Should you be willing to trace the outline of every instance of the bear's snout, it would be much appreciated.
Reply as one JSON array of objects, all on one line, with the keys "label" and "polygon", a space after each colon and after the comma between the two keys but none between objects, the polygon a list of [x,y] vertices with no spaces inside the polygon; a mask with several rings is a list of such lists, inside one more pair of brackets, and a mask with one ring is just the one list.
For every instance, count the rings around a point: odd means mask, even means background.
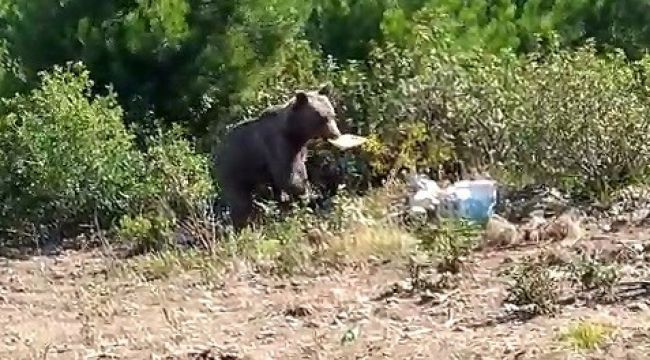
[{"label": "bear's snout", "polygon": [[324,130],[323,137],[326,139],[335,139],[341,136],[341,133],[335,120],[333,119],[329,119],[331,120],[328,120]]}]

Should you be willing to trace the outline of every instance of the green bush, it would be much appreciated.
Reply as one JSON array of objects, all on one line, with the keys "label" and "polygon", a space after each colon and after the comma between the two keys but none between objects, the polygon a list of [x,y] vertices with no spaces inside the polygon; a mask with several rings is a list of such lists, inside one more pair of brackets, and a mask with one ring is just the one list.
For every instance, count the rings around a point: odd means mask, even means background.
[{"label": "green bush", "polygon": [[134,196],[128,212],[122,216],[118,225],[116,236],[121,243],[133,245],[135,250],[143,251],[158,250],[167,245],[173,245],[171,241],[179,220],[200,215],[201,205],[210,205],[207,201],[214,191],[207,158],[195,152],[191,143],[183,138],[183,133],[180,128],[176,127],[167,132],[162,132],[149,140],[146,153],[144,154],[145,166],[145,179]]},{"label": "green bush", "polygon": [[95,213],[102,217],[123,211],[130,206],[131,195],[137,188],[144,170],[142,156],[133,146],[133,136],[124,128],[121,109],[118,105],[112,92],[105,96],[90,96],[90,90],[93,85],[88,72],[81,64],[64,67],[57,66],[50,72],[42,72],[40,86],[24,95],[17,95],[3,102],[4,112],[0,118],[0,193],[2,199],[1,220],[3,228],[28,225],[67,225],[91,222]]},{"label": "green bush", "polygon": [[[196,205],[210,196],[214,191],[213,183],[210,174],[210,165],[207,157],[196,153],[191,142],[183,138],[183,130],[179,127],[174,127],[169,131],[160,133],[149,141],[146,152],[144,157],[148,188],[139,195],[148,196],[158,202],[164,202],[177,212],[181,216],[188,215]],[[142,203],[146,203],[145,199],[141,199]]]},{"label": "green bush", "polygon": [[544,51],[522,57],[507,48],[497,51],[476,46],[458,46],[446,28],[452,24],[441,20],[446,16],[435,9],[422,9],[407,25],[386,17],[384,41],[373,47],[365,62],[350,61],[339,64],[309,48],[307,42],[295,42],[280,53],[276,67],[242,106],[250,111],[241,115],[252,116],[265,106],[278,102],[296,88],[310,87],[327,80],[334,83],[334,100],[341,129],[370,137],[363,148],[341,153],[325,143],[314,147],[309,161],[317,167],[327,167],[344,157],[348,171],[346,182],[358,186],[374,183],[403,169],[434,172],[452,160],[464,163],[466,168],[490,170],[504,181],[547,183],[567,190],[592,196],[645,178],[650,160],[650,148],[644,139],[649,130],[646,80],[641,76],[647,68],[648,58],[631,65],[622,54],[599,54],[594,46],[589,44],[573,50],[559,49],[558,39],[546,33]]},{"label": "green bush", "polygon": [[388,46],[375,52],[379,59],[370,69],[372,79],[366,95],[348,98],[353,100],[363,98],[364,104],[345,104],[347,109],[364,109],[353,118],[360,132],[371,137],[362,156],[370,167],[372,177],[405,168],[423,170],[434,169],[450,160],[460,160],[468,166],[486,170],[496,170],[522,181],[542,182],[587,195],[597,195],[645,178],[650,164],[650,147],[645,139],[650,128],[648,102],[644,85],[636,75],[635,67],[626,62],[622,55],[600,56],[591,45],[574,51],[557,50],[524,58],[505,52],[497,56],[477,50],[451,54],[444,52],[444,39],[417,48],[429,50],[404,50]]},{"label": "green bush", "polygon": [[120,220],[117,229],[116,238],[123,244],[129,244],[133,245],[135,252],[133,253],[152,250],[161,250],[164,245],[171,245],[171,241],[174,229],[174,219],[170,213],[161,211],[155,212],[151,211],[147,213],[136,215],[124,215]]},{"label": "green bush", "polygon": [[522,99],[519,106],[515,106],[508,112],[512,153],[510,167],[530,174],[537,180],[561,185],[571,190],[594,192],[608,191],[644,177],[650,164],[650,146],[647,141],[647,134],[650,129],[650,103],[641,90],[643,85],[637,78],[633,67],[619,53],[600,57],[592,46],[586,46],[576,51],[555,51],[540,61],[528,61],[522,72],[526,80],[527,91],[522,93]]},{"label": "green bush", "polygon": [[[168,1],[163,4],[108,2],[99,7],[79,0],[51,4],[41,0],[7,3],[0,12],[0,95],[35,85],[35,72],[68,59],[82,59],[92,70],[97,84],[115,84],[127,114],[112,115],[136,123],[149,131],[152,117],[187,125],[200,139],[202,149],[217,142],[205,133],[208,125],[218,127],[258,114],[261,108],[279,101],[298,88],[310,87],[329,79],[338,91],[335,98],[344,129],[372,137],[365,148],[347,152],[348,184],[364,186],[404,168],[428,169],[458,159],[477,167],[493,167],[511,174],[526,173],[532,181],[547,181],[578,190],[600,191],[644,176],[647,149],[640,143],[645,130],[645,80],[640,80],[621,55],[601,56],[615,44],[637,59],[649,40],[646,16],[641,2],[510,0],[491,1],[363,0],[273,1],[272,6],[262,2]],[[340,154],[325,146],[318,146],[310,163],[330,165]],[[574,49],[588,37],[596,37],[600,54],[591,49]],[[534,54],[529,58],[518,58],[532,49],[552,50],[549,54]],[[51,186],[74,188],[74,182],[59,179]],[[555,43],[570,46],[571,50],[554,51]],[[647,57],[640,66],[647,73]],[[99,102],[115,102],[112,95]],[[630,132],[632,142],[621,139]],[[97,189],[79,193],[114,191]],[[124,200],[109,199],[111,206]],[[88,196],[67,194],[65,198]],[[120,184],[131,180],[112,179]]]},{"label": "green bush", "polygon": [[513,271],[510,275],[511,283],[507,289],[508,295],[505,301],[518,306],[531,306],[531,308],[526,310],[530,311],[530,315],[550,314],[556,311],[559,298],[559,280],[553,276],[552,270],[534,259],[526,258],[522,262],[513,266]]},{"label": "green bush", "polygon": [[[350,61],[345,64],[338,64],[332,60],[320,61],[317,53],[300,44],[286,50],[291,56],[284,56],[278,64],[278,72],[269,78],[258,91],[259,97],[251,101],[251,107],[256,110],[280,100],[267,94],[279,94],[286,96],[287,89],[313,86],[322,81],[331,81],[336,89],[333,97],[342,130],[368,136],[370,141],[361,149],[341,153],[326,144],[314,148],[310,162],[322,165],[330,165],[338,158],[345,156],[349,184],[364,185],[386,177],[402,169],[430,170],[457,158],[476,163],[496,162],[494,153],[503,154],[505,145],[501,140],[504,130],[497,122],[503,121],[494,108],[516,96],[514,90],[510,90],[509,74],[519,63],[514,56],[496,56],[477,50],[455,53],[450,52],[453,42],[442,30],[430,24],[431,20],[424,16],[422,25],[413,28],[408,41],[398,46],[390,42],[374,47],[366,63]],[[497,97],[505,93],[509,97]]]},{"label": "green bush", "polygon": [[[181,138],[177,130],[162,134],[151,141],[145,154],[134,146],[134,137],[123,125],[123,113],[111,91],[105,96],[91,94],[93,83],[87,70],[82,64],[70,64],[66,67],[56,66],[49,72],[41,72],[41,85],[26,94],[17,95],[3,102],[3,112],[0,119],[0,194],[2,201],[0,225],[4,230],[31,236],[34,230],[42,226],[55,230],[69,230],[75,232],[84,224],[96,225],[97,219],[102,227],[107,227],[116,219],[125,214],[144,216],[149,213],[183,215],[195,204],[207,196],[212,190],[206,159],[195,154],[189,142]],[[170,211],[160,212],[167,207]]]},{"label": "green bush", "polygon": [[423,222],[415,221],[407,227],[415,236],[420,242],[420,247],[424,250],[430,253],[436,264],[438,271],[442,273],[446,272],[457,273],[461,271],[464,261],[478,245],[478,238],[479,230],[478,226],[463,221],[449,220],[444,220],[439,223],[434,225],[425,221]]}]

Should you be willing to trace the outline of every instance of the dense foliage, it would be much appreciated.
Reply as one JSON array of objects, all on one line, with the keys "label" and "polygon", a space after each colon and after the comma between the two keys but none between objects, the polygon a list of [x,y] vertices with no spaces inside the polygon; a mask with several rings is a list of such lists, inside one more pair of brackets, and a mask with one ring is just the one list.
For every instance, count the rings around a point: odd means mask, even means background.
[{"label": "dense foliage", "polygon": [[207,155],[227,125],[256,115],[262,108],[286,98],[297,88],[308,88],[327,80],[335,83],[335,100],[342,128],[371,138],[364,148],[342,154],[321,143],[311,158],[312,168],[341,167],[349,186],[357,189],[408,168],[435,171],[452,160],[495,173],[504,181],[551,183],[586,195],[601,192],[635,181],[645,181],[650,160],[650,149],[644,139],[650,127],[647,72],[650,61],[644,54],[650,43],[648,4],[642,1],[582,0],[252,0],[83,1],[0,0],[0,95],[3,99],[0,122],[0,194],[3,198],[1,227],[6,230],[69,225],[78,227],[98,217],[103,224],[119,223],[154,231],[150,214],[172,221],[213,192]]}]

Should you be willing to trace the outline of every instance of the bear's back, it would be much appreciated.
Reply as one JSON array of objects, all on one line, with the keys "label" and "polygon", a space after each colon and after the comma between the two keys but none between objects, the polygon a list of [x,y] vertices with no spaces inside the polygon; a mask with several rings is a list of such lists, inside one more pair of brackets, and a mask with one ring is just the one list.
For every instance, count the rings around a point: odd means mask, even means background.
[{"label": "bear's back", "polygon": [[281,141],[285,118],[284,113],[279,109],[274,108],[264,112],[261,116],[254,120],[243,122],[233,127],[224,138],[215,158],[215,166],[221,181],[247,184],[251,186],[255,183],[268,181],[269,176],[266,161],[269,157],[267,153],[275,141]]}]

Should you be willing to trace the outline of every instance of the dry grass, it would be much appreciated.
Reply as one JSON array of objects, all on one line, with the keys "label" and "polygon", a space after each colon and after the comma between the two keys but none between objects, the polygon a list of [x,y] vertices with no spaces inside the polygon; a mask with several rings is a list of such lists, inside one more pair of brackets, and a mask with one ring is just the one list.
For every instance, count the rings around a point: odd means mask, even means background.
[{"label": "dry grass", "polygon": [[344,236],[340,236],[332,239],[326,252],[324,257],[331,258],[343,258],[355,261],[365,261],[372,257],[375,257],[380,259],[403,260],[407,258],[409,254],[415,251],[418,243],[417,239],[407,232],[397,227],[391,227],[383,225],[368,226],[366,225],[359,225],[346,232]]},{"label": "dry grass", "polygon": [[[533,322],[507,318],[508,308],[504,305],[509,289],[502,272],[513,264],[528,262],[540,249],[483,249],[478,254],[465,245],[469,233],[462,229],[438,229],[429,235],[425,254],[418,233],[378,220],[372,214],[384,216],[391,197],[375,193],[365,205],[364,212],[355,212],[359,204],[346,205],[356,214],[339,233],[323,227],[305,233],[300,221],[290,219],[264,231],[251,232],[230,244],[210,244],[210,251],[168,250],[124,260],[95,252],[71,252],[56,258],[37,257],[22,261],[9,261],[0,270],[0,358],[23,359],[156,359],[214,358],[219,359],[277,359],[422,358],[459,359],[472,358],[495,359],[512,358],[523,359],[566,358],[579,351],[609,359],[641,358],[647,354],[650,335],[650,318],[642,304],[624,302],[601,304],[597,311],[578,302],[562,304],[546,288],[550,281],[541,270],[552,261],[543,262],[537,270],[523,275],[519,284],[522,301],[559,305],[553,315],[539,314]],[[428,260],[439,259],[471,265],[471,273],[461,266],[453,275],[425,264],[415,277],[406,259],[413,255]],[[642,262],[620,277],[638,277],[650,273],[650,266]],[[608,315],[607,325],[591,321],[575,324],[576,318],[592,318],[599,313]],[[424,283],[453,279],[453,286],[413,286],[414,282]],[[603,278],[593,265],[578,274],[595,274],[591,278]],[[616,247],[617,238],[598,245]],[[556,242],[566,254],[574,250]],[[650,236],[645,231],[636,237]]]},{"label": "dry grass", "polygon": [[580,322],[573,324],[562,334],[561,339],[569,344],[574,348],[580,350],[596,350],[602,347],[605,342],[611,338],[616,328],[610,324],[604,324],[595,322],[581,321]]}]

